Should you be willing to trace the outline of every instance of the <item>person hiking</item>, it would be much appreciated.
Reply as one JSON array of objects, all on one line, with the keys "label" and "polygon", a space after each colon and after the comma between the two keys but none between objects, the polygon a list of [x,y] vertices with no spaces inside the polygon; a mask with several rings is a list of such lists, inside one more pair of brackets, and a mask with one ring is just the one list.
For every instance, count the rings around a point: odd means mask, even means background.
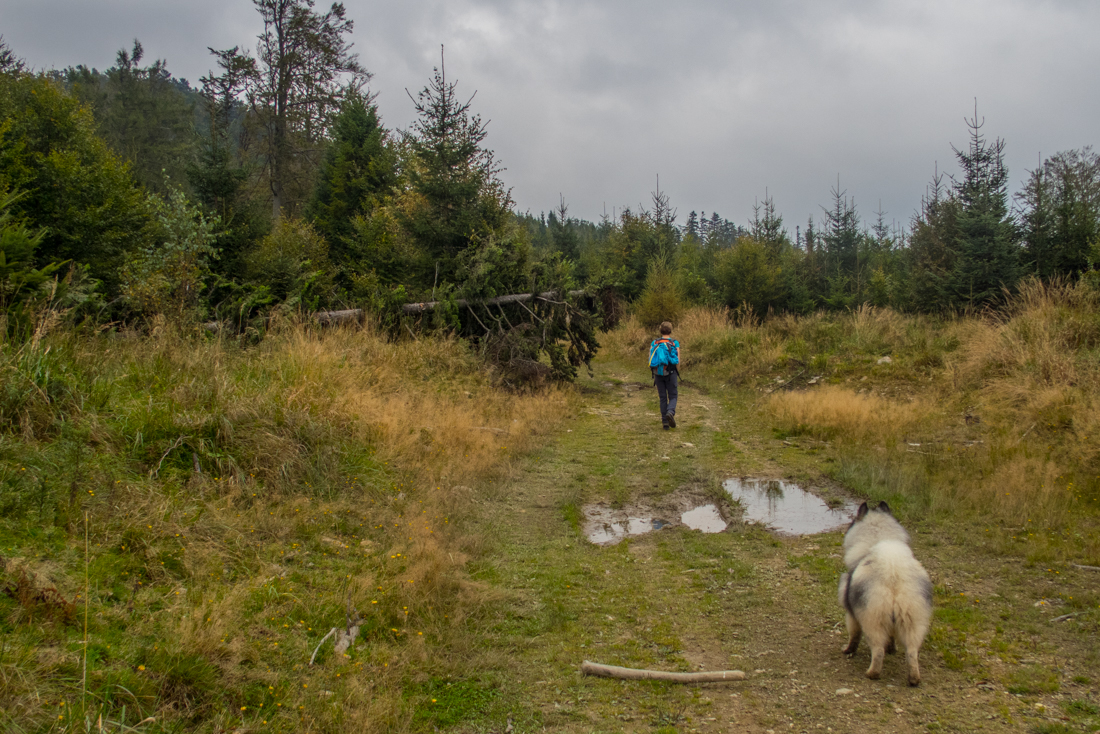
[{"label": "person hiking", "polygon": [[660,336],[651,343],[649,364],[658,393],[663,426],[665,430],[676,427],[675,415],[678,395],[680,348],[678,341],[671,338],[672,324],[666,320],[659,326]]}]

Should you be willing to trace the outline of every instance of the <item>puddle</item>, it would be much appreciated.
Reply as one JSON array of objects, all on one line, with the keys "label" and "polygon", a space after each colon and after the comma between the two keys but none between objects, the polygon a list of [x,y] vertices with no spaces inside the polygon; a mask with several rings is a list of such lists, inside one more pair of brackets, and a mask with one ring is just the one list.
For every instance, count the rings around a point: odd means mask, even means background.
[{"label": "puddle", "polygon": [[838,528],[850,522],[858,506],[850,500],[837,507],[831,507],[820,498],[792,482],[774,479],[732,478],[722,484],[732,498],[740,503],[744,510],[745,521],[764,524],[774,532],[786,535],[806,535],[824,532]]},{"label": "puddle", "polygon": [[638,536],[663,527],[669,523],[661,519],[648,516],[635,516],[642,513],[631,513],[626,510],[617,510],[603,505],[585,506],[585,534],[591,542],[600,545],[614,545],[629,536]]},{"label": "puddle", "polygon": [[[682,490],[676,493],[655,499],[651,504],[632,504],[617,509],[603,503],[584,506],[583,530],[589,541],[598,545],[614,545],[629,537],[635,537],[666,528],[684,527],[706,533],[720,533],[730,526],[721,509],[700,491]],[[744,508],[744,521],[764,524],[773,532],[786,535],[809,535],[834,529],[849,523],[856,510],[856,503],[849,502],[832,509],[822,499],[791,482],[769,479],[734,478],[724,482],[724,489]]]},{"label": "puddle", "polygon": [[689,528],[707,533],[716,533],[724,531],[728,524],[721,515],[716,505],[712,504],[706,504],[681,514],[681,522]]},{"label": "puddle", "polygon": [[598,545],[613,545],[628,537],[635,537],[662,529],[683,526],[707,532],[720,532],[728,526],[715,504],[706,504],[706,498],[699,492],[683,491],[655,499],[652,504],[633,504],[616,509],[604,504],[587,505],[583,509],[584,518],[583,529],[589,541]]}]

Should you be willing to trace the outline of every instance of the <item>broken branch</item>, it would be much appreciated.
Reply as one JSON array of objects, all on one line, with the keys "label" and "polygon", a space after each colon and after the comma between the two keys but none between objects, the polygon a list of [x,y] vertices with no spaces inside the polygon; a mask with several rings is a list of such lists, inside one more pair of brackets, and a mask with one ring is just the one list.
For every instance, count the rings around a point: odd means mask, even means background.
[{"label": "broken branch", "polygon": [[330,637],[336,633],[338,628],[334,627],[323,637],[315,649],[308,664],[311,666],[314,664],[314,661],[318,652],[321,647],[327,640]]},{"label": "broken branch", "polygon": [[1086,613],[1087,612],[1076,612],[1067,614],[1051,619],[1050,622],[1053,623],[1064,621],[1071,619]]},{"label": "broken branch", "polygon": [[706,671],[695,673],[670,672],[628,668],[594,663],[590,661],[584,661],[581,667],[582,674],[591,676],[612,678],[628,680],[657,680],[680,683],[698,683],[709,682],[738,681],[746,679],[744,672],[738,670],[722,671]]}]

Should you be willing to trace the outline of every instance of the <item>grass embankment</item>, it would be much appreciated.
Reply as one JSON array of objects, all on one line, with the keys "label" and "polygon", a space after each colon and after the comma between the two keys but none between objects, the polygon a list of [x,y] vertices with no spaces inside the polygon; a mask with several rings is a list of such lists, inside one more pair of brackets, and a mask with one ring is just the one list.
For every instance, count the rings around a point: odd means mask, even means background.
[{"label": "grass embankment", "polygon": [[[693,311],[677,330],[686,351],[686,373],[727,388],[748,387],[776,435],[831,447],[829,475],[862,496],[884,497],[920,513],[980,517],[1005,529],[1032,557],[1100,560],[1100,534],[1096,533],[1100,508],[1100,293],[1087,287],[1029,282],[1003,313],[947,320],[865,308],[843,316],[782,317],[761,324],[750,322],[728,327],[723,313]],[[609,346],[625,354],[647,339],[637,324],[627,324]]]},{"label": "grass embankment", "polygon": [[[252,349],[170,335],[74,337],[61,334],[0,350],[0,573],[0,730],[16,732],[114,730],[149,718],[140,731],[380,731],[406,727],[423,697],[413,681],[445,680],[470,640],[464,631],[491,596],[464,571],[482,540],[461,530],[480,488],[508,478],[514,457],[553,429],[570,404],[569,394],[556,390],[519,396],[494,389],[475,358],[457,341],[436,338],[392,344],[369,332],[314,332],[288,326]],[[313,668],[309,659],[330,628],[346,626],[348,616],[361,617],[359,641],[340,659],[334,659],[332,640],[321,646]]]}]

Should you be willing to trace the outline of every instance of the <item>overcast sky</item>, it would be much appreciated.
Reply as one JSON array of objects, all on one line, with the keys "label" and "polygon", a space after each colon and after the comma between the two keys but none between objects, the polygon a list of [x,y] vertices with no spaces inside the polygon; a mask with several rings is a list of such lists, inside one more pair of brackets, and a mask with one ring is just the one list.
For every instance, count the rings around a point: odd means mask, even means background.
[{"label": "overcast sky", "polygon": [[[370,71],[384,125],[407,129],[415,113],[404,89],[415,93],[426,84],[445,44],[447,77],[458,81],[460,94],[477,93],[472,109],[489,122],[487,144],[496,151],[519,211],[548,212],[563,194],[571,215],[596,221],[605,210],[648,203],[658,180],[684,223],[690,210],[714,212],[744,225],[755,202],[770,194],[791,231],[826,206],[837,183],[855,199],[863,222],[870,224],[880,203],[888,221],[909,222],[935,170],[957,171],[952,145],[965,148],[975,98],[989,138],[1004,137],[1011,185],[1015,191],[1040,159],[1058,151],[1100,143],[1100,3],[1093,0],[774,0],[770,2],[613,0],[408,0],[386,3],[346,0],[356,52]],[[103,69],[112,65],[117,50],[140,38],[148,59],[165,58],[172,73],[196,83],[212,66],[207,48],[254,47],[260,21],[250,0],[0,0],[0,32],[10,47],[38,70],[83,64]]]}]

